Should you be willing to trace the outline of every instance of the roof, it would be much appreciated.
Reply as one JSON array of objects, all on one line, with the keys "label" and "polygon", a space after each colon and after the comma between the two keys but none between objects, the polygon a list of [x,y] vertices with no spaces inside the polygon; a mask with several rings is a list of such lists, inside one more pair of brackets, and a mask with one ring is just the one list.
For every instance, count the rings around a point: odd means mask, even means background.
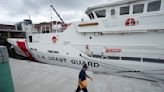
[{"label": "roof", "polygon": [[144,1],[142,0],[120,0],[122,1],[118,1],[106,4],[98,5],[99,6],[88,7],[85,13],[88,13],[94,9],[108,7],[110,7],[119,5],[131,3],[140,1]]},{"label": "roof", "polygon": [[9,29],[14,30],[15,28],[15,26],[13,25],[4,24],[0,24],[0,29]]},{"label": "roof", "polygon": [[19,30],[7,29],[0,29],[0,32],[12,32],[17,33],[21,32],[22,33],[24,31]]}]

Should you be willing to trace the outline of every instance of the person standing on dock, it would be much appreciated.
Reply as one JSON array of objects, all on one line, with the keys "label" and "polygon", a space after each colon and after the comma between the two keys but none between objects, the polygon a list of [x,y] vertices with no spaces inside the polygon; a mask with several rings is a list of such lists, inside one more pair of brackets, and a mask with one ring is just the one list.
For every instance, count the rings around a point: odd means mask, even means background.
[{"label": "person standing on dock", "polygon": [[79,75],[78,88],[77,86],[76,92],[81,92],[79,91],[83,90],[83,92],[88,92],[87,87],[88,83],[87,82],[87,78],[91,79],[92,82],[93,79],[91,77],[86,74],[86,71],[88,68],[87,64],[84,64],[83,67],[80,72]]}]

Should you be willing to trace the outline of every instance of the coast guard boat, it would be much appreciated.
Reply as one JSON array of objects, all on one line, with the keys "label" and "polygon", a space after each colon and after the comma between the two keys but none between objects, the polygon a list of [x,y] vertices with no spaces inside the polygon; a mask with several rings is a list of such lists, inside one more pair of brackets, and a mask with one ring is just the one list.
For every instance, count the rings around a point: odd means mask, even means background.
[{"label": "coast guard boat", "polygon": [[[86,21],[73,22],[69,27],[62,32],[50,33],[39,33],[35,34],[33,33],[29,33],[26,40],[21,42],[17,41],[17,46],[30,58],[40,62],[55,65],[80,69],[85,62],[89,66],[89,70],[95,73],[99,73],[117,75],[127,77],[144,79],[156,81],[164,81],[164,19],[164,0],[127,0],[123,1],[91,7],[86,10],[86,14],[89,16],[90,20]],[[14,43],[12,39],[7,39],[11,44]]]}]

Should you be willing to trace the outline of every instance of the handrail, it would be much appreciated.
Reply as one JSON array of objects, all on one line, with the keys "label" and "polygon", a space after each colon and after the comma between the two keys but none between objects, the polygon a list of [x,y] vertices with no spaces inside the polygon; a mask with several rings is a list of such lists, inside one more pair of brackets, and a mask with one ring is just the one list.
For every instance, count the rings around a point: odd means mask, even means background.
[{"label": "handrail", "polygon": [[95,62],[101,63],[101,66],[107,68],[107,69],[111,69],[111,68],[115,70],[120,70],[112,74],[122,73],[123,72],[133,73],[144,76],[150,79],[147,80],[152,79],[151,81],[153,81],[162,82],[163,84],[164,80],[159,78],[158,78],[152,75],[159,75],[157,74],[153,74],[151,75],[150,73],[146,73],[146,71],[138,71],[126,68],[118,66],[113,65],[108,63],[103,63],[103,60],[97,59],[92,58],[84,54],[81,54],[81,57],[85,59],[94,61]]}]

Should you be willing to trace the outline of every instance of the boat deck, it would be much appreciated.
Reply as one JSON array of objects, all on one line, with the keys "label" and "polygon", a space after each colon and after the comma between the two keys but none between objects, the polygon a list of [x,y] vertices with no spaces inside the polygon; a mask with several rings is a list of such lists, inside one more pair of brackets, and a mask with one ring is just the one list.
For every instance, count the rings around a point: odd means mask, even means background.
[{"label": "boat deck", "polygon": [[[10,64],[12,75],[13,80],[15,89],[15,92],[75,92],[76,87],[77,89],[78,74],[80,70],[73,69],[69,68],[56,66],[52,65],[37,63],[26,60],[19,60],[11,58],[10,59]],[[93,81],[92,83],[89,79],[89,84],[88,91],[91,92],[164,92],[164,85],[159,83],[154,83],[152,82],[135,79],[121,77],[117,76],[105,75],[98,74],[94,74],[90,72],[86,72],[89,73],[87,74],[93,77]]]}]

